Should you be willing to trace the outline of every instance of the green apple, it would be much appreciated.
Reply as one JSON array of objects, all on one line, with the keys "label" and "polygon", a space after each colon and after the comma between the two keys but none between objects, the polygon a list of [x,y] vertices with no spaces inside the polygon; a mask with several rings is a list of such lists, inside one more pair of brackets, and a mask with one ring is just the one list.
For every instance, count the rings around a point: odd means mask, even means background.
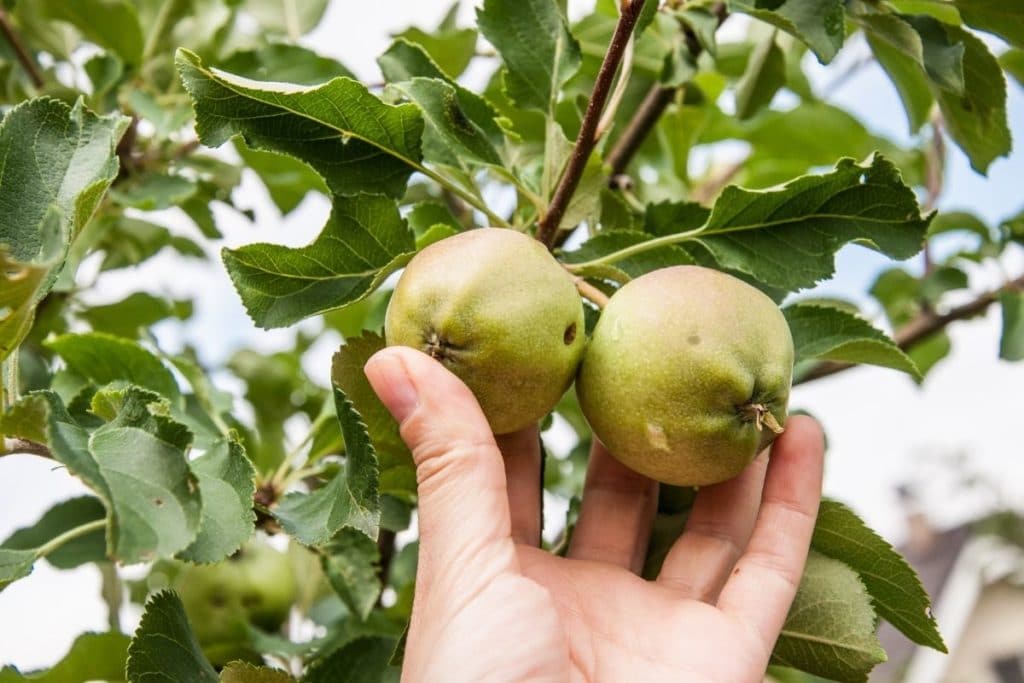
[{"label": "green apple", "polygon": [[236,659],[259,662],[260,658],[249,646],[249,623],[267,631],[278,630],[287,618],[298,591],[290,558],[266,544],[252,541],[225,561],[210,565],[183,565],[171,584],[181,598],[194,632],[205,654],[215,666],[221,666]]},{"label": "green apple", "polygon": [[572,382],[585,345],[583,305],[572,278],[540,242],[524,234],[508,229],[486,228],[461,233],[426,247],[412,259],[399,280],[386,313],[385,330],[387,345],[407,345],[431,355],[464,381],[474,393],[494,433],[511,433],[537,421],[550,411]]},{"label": "green apple", "polygon": [[706,485],[735,477],[780,433],[786,418],[794,358],[793,343],[787,322],[776,304],[759,290],[728,274],[696,266],[678,266],[653,271],[624,285],[610,298],[596,326],[576,380],[580,405],[595,434],[616,458],[634,470],[662,482],[682,486]]}]

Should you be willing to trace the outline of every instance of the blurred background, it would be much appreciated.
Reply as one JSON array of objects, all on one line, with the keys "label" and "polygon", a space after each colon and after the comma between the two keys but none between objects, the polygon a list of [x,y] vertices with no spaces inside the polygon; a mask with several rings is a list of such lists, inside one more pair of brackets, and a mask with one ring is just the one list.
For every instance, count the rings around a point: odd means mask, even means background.
[{"label": "blurred background", "polygon": [[[1024,448],[1021,444],[1023,365],[998,360],[1000,313],[995,305],[981,317],[949,326],[953,350],[919,385],[903,373],[865,366],[797,387],[790,406],[813,413],[823,424],[830,439],[824,492],[854,508],[867,523],[904,550],[921,573],[933,597],[940,628],[966,672],[975,658],[1007,681],[1019,681],[1024,650],[1024,565],[1019,544],[1024,531]],[[208,263],[185,259],[167,250],[143,265],[107,274],[90,294],[96,303],[120,300],[127,292],[142,289],[162,297],[194,300],[195,316],[185,324],[164,321],[152,330],[162,347],[173,350],[192,345],[205,365],[222,365],[241,347],[270,352],[294,348],[296,330],[259,331],[248,318],[219,260]],[[93,565],[61,573],[40,562],[32,576],[0,592],[0,663],[12,663],[25,670],[51,664],[81,631],[106,628],[106,609],[99,596],[100,575]],[[318,28],[300,42],[343,63],[367,83],[382,80],[374,58],[388,47],[392,35],[412,25],[434,27],[448,9],[448,2],[402,0],[362,3],[334,0]],[[856,115],[871,132],[902,144],[912,144],[898,95],[858,35],[827,68],[806,54],[806,69],[816,94]],[[245,175],[234,203],[253,212],[252,222],[227,207],[215,207],[223,240],[208,245],[211,253],[259,240],[301,246],[316,237],[330,208],[322,194],[309,193],[299,208],[283,218],[257,178]],[[948,145],[944,189],[936,207],[942,210],[968,209],[993,226],[1024,209],[1024,149],[993,163],[986,178],[975,173],[958,147]],[[55,502],[86,490],[44,459],[13,455],[0,464],[4,493],[0,500],[0,538],[34,521]],[[880,307],[866,292],[889,261],[868,250],[851,245],[839,254],[836,277],[814,293],[854,301],[876,325],[885,326]],[[876,675],[925,682],[953,675],[941,654],[915,649],[892,633],[882,635],[892,661]],[[1024,271],[1024,248],[1009,248],[1001,262],[969,267],[970,289],[950,296],[952,305],[994,288]],[[342,336],[309,320],[298,329],[314,339],[301,362],[311,382],[327,387],[330,359]],[[1009,119],[1015,140],[1024,140],[1024,90],[1016,83],[1009,83]],[[745,150],[712,145],[691,157],[691,164],[707,167],[733,161]],[[198,232],[178,209],[160,214],[158,222],[197,240]],[[565,456],[569,447],[567,426],[556,423],[546,437],[553,454]],[[720,29],[720,42],[745,35],[749,27],[743,17],[733,17]],[[492,69],[485,60],[475,60],[463,80],[483,85]],[[552,529],[564,521],[566,501],[551,496],[546,511]],[[960,237],[937,241],[934,259],[958,250]],[[578,19],[593,9],[591,0],[569,0],[570,15]],[[227,374],[213,378],[221,388],[241,394],[242,386]],[[783,90],[772,105],[783,111],[796,100]],[[139,610],[125,606],[124,629],[131,631]],[[472,21],[473,4],[463,1],[458,17]],[[984,36],[996,54],[1006,48],[997,40]],[[904,265],[916,273],[924,265],[917,259]]]}]

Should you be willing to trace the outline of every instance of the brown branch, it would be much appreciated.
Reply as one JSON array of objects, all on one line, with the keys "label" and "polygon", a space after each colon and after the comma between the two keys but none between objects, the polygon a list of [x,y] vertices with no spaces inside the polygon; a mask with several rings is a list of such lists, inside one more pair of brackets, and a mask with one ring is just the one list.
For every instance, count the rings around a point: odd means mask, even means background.
[{"label": "brown branch", "polygon": [[30,440],[17,438],[5,438],[2,442],[3,449],[0,454],[4,455],[15,454],[31,454],[49,458],[53,458],[52,452],[46,445]]},{"label": "brown branch", "polygon": [[613,35],[603,60],[595,82],[572,154],[552,198],[548,211],[538,222],[537,239],[550,248],[554,243],[562,219],[581,178],[586,165],[597,142],[596,131],[617,70],[627,44],[646,0],[623,0],[623,7]]},{"label": "brown branch", "polygon": [[19,62],[36,89],[42,88],[46,83],[38,66],[11,23],[9,18],[4,9],[0,6],[0,30],[14,51]]},{"label": "brown branch", "polygon": [[[934,334],[941,331],[952,322],[967,319],[983,313],[991,304],[995,303],[1003,292],[1024,290],[1024,274],[996,290],[984,293],[968,303],[953,308],[941,315],[929,310],[925,310],[901,328],[894,334],[893,339],[900,348],[905,352]],[[827,361],[815,365],[793,384],[801,384],[830,376],[857,366],[856,364],[832,361]]]},{"label": "brown branch", "polygon": [[[675,98],[677,88],[655,84],[647,94],[623,132],[615,142],[606,159],[611,167],[613,177],[623,173],[639,148],[669,105]],[[685,26],[684,35],[689,51],[695,60],[703,49],[692,30]],[[724,3],[717,3],[714,8],[720,26],[728,16]]]}]

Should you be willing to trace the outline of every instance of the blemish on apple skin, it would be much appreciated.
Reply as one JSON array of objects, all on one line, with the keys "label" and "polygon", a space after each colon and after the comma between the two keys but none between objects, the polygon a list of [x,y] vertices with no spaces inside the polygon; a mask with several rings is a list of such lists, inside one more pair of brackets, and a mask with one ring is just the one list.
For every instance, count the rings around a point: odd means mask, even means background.
[{"label": "blemish on apple skin", "polygon": [[655,449],[665,451],[670,451],[666,433],[662,427],[658,424],[649,422],[646,426],[647,438],[649,444]]},{"label": "blemish on apple skin", "polygon": [[700,336],[696,334],[692,334],[687,338],[687,342],[692,345],[698,345],[702,342]]}]

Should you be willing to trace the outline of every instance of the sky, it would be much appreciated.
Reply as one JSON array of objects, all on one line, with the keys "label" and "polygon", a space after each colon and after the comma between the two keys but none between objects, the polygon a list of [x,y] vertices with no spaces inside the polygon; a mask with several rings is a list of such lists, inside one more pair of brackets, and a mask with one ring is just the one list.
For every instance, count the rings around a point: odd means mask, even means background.
[{"label": "sky", "polygon": [[[931,372],[921,388],[897,371],[863,367],[794,389],[791,406],[812,412],[823,424],[830,438],[824,492],[849,504],[883,535],[898,542],[905,532],[896,486],[919,485],[922,505],[937,526],[950,526],[990,508],[995,501],[1020,505],[1024,498],[1024,460],[1020,443],[1020,387],[1024,386],[1024,363],[1013,364],[997,360],[1000,318],[996,307],[982,319],[951,325],[954,353]],[[148,292],[177,297],[198,296],[196,321],[183,333],[164,325],[156,332],[170,348],[186,340],[200,345],[205,360],[222,361],[240,344],[271,351],[291,345],[291,332],[257,330],[247,317],[219,261],[212,267],[161,255],[139,271],[105,275],[100,289],[91,293],[96,303],[117,300],[143,283]],[[40,562],[33,575],[0,592],[0,660],[26,669],[51,664],[82,630],[105,630],[105,610],[98,598],[99,574],[92,566],[61,573]],[[388,47],[390,34],[413,24],[432,27],[447,9],[447,2],[413,0],[361,3],[356,11],[349,0],[334,0],[322,25],[306,40],[306,45],[340,60],[365,80],[380,80],[374,57]],[[942,209],[969,208],[993,223],[1024,208],[1024,150],[994,163],[987,178],[974,174],[962,153],[951,144]],[[0,461],[5,494],[0,500],[0,539],[35,520],[55,502],[86,491],[83,486],[48,461],[28,456],[11,456]],[[217,208],[227,247],[234,247],[254,241],[270,241],[297,246],[310,242],[321,228],[329,208],[323,197],[311,196],[292,214],[282,220],[255,178],[247,174],[238,195],[241,204],[255,209],[257,221],[251,225],[229,209]],[[837,90],[829,101],[854,111],[872,131],[901,141],[907,138],[904,114],[892,86],[877,68],[864,68]],[[819,291],[863,303],[870,318],[879,314],[864,292],[888,261],[865,249],[851,246],[837,256],[837,277]],[[329,359],[340,339],[325,333],[304,365],[314,381],[325,383]],[[825,85],[865,48],[854,43],[828,68],[812,67],[813,82]],[[1016,139],[1024,139],[1024,94],[1018,85],[1010,83],[1010,123]],[[985,267],[970,271],[974,293],[999,285],[1000,268]],[[960,470],[992,482],[992,487],[970,492],[960,488],[950,462],[958,462]],[[173,209],[160,218],[180,232],[195,237],[195,229]],[[1024,272],[1024,250],[1014,249],[1002,267],[1015,275]],[[569,0],[571,14],[584,15],[593,2]],[[731,18],[723,30],[725,37],[743,32],[742,23]],[[468,22],[473,4],[464,1],[459,17]],[[138,612],[127,611],[128,626]]]}]

